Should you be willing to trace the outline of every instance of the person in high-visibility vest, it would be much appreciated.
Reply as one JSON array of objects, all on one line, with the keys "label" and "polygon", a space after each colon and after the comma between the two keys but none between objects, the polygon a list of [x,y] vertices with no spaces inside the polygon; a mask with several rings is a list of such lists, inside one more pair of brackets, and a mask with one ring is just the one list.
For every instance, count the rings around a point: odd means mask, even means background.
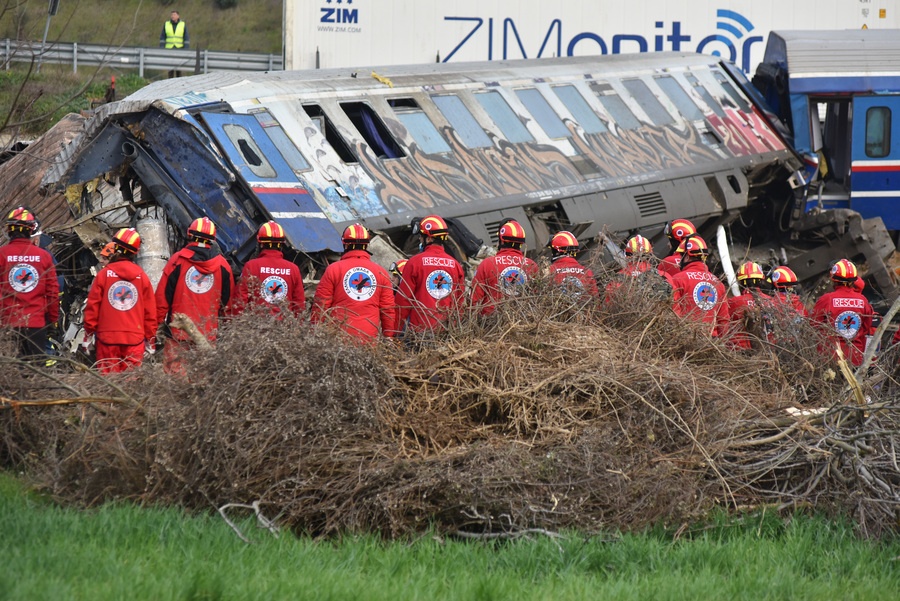
[{"label": "person in high-visibility vest", "polygon": [[189,34],[186,24],[180,18],[178,11],[173,10],[170,16],[170,20],[165,22],[159,40],[159,46],[169,49],[187,49],[190,45]]}]

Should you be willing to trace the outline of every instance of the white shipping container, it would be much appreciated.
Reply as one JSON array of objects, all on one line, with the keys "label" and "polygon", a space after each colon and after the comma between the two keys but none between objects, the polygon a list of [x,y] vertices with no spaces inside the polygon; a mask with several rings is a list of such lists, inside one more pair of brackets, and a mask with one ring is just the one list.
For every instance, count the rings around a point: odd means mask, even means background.
[{"label": "white shipping container", "polygon": [[285,69],[295,69],[492,60],[663,51],[694,51],[725,56],[750,73],[762,58],[768,32],[778,29],[823,29],[900,28],[900,0],[559,0],[555,2],[539,0],[284,0]]}]

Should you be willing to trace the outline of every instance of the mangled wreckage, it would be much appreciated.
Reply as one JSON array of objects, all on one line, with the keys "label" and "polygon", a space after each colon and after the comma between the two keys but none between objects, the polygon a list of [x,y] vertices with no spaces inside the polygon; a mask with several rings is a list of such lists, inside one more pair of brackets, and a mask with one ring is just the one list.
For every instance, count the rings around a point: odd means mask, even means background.
[{"label": "mangled wreckage", "polygon": [[433,211],[457,221],[462,254],[474,257],[482,244],[496,243],[497,223],[510,216],[525,226],[529,249],[541,249],[555,230],[569,229],[591,250],[609,253],[598,241],[605,229],[622,237],[639,233],[655,241],[659,255],[668,251],[662,231],[667,220],[689,217],[711,241],[723,225],[729,235],[719,252],[772,264],[789,264],[803,281],[815,280],[842,256],[866,262],[873,301],[890,302],[898,290],[885,262],[895,248],[880,219],[864,220],[851,210],[806,210],[811,185],[804,180],[799,159],[740,71],[716,57],[696,54],[653,54],[287,72],[257,74],[217,73],[158,82],[96,111],[47,168],[41,184],[45,190],[65,191],[67,215],[44,227],[63,237],[77,231],[79,244],[97,251],[117,227],[134,224],[145,238],[139,261],[155,280],[192,219],[205,215],[217,223],[221,250],[237,270],[254,252],[257,226],[271,218],[282,224],[309,281],[341,250],[340,231],[357,221],[382,234],[376,252],[411,251],[410,222]]}]

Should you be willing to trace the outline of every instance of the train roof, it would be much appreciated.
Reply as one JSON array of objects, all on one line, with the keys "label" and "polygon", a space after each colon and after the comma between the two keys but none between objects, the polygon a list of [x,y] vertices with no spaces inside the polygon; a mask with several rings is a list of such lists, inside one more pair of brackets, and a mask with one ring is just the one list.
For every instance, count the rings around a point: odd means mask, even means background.
[{"label": "train roof", "polygon": [[873,92],[887,90],[897,90],[900,85],[900,30],[876,29],[860,30],[796,30],[774,31],[770,34],[765,53],[764,63],[781,65],[787,68],[792,93],[830,93]]},{"label": "train roof", "polygon": [[102,106],[86,122],[79,138],[63,149],[54,166],[46,174],[43,185],[58,184],[76,159],[80,148],[98,135],[110,118],[120,115],[145,112],[153,106],[169,114],[222,102],[232,103],[309,94],[317,97],[361,93],[370,94],[377,90],[390,92],[394,89],[433,87],[515,81],[566,81],[660,73],[718,64],[721,59],[709,55],[671,52],[667,53],[612,55],[515,60],[380,66],[263,72],[257,73],[220,72],[165,80],[150,84],[119,101]]}]

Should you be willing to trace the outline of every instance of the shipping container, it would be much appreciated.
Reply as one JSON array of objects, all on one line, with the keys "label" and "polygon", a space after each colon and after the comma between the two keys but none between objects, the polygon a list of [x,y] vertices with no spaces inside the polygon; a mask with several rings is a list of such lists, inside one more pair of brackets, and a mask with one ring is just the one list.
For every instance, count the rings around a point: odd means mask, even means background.
[{"label": "shipping container", "polygon": [[696,52],[717,55],[732,61],[747,73],[752,73],[761,61],[769,32],[775,29],[824,29],[899,28],[899,0],[643,0],[627,2],[603,0],[567,0],[563,2],[516,0],[285,0],[285,69],[297,69],[517,59],[665,51]]}]

